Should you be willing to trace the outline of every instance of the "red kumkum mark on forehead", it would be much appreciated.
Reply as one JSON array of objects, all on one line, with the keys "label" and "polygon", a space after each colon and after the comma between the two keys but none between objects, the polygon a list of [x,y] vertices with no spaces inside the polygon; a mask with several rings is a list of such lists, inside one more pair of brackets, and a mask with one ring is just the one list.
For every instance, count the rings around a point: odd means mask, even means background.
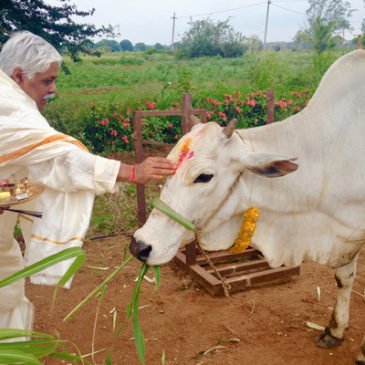
[{"label": "red kumkum mark on forehead", "polygon": [[188,148],[190,148],[191,140],[192,140],[191,138],[187,138],[184,142],[183,147],[182,145],[181,151],[177,165],[176,170],[180,167],[185,160],[188,159],[192,158],[194,154],[194,151],[192,151]]}]

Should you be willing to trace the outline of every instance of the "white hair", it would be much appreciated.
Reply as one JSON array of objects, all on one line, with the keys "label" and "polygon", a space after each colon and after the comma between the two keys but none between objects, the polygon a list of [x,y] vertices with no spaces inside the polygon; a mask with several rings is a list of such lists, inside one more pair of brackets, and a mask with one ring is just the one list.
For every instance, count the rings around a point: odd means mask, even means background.
[{"label": "white hair", "polygon": [[62,58],[58,51],[49,43],[42,38],[28,31],[15,32],[4,45],[0,53],[0,69],[9,76],[11,76],[15,67],[20,67],[27,77],[31,79],[35,73],[43,72],[47,71],[50,66],[53,62],[57,62],[60,66],[62,62]]}]

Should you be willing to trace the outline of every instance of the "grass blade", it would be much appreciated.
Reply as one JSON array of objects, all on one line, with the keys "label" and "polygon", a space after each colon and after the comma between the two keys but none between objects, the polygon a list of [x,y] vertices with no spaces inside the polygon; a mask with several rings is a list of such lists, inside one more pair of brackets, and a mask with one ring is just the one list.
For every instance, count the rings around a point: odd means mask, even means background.
[{"label": "grass blade", "polygon": [[98,286],[90,293],[75,307],[64,317],[63,321],[67,321],[77,310],[81,308],[81,306],[85,304],[90,298],[102,288],[103,288],[106,283],[108,282],[125,266],[135,257],[131,255],[115,270]]},{"label": "grass blade", "polygon": [[156,280],[156,285],[155,289],[156,291],[159,287],[160,283],[160,268],[159,266],[155,266],[153,267]]},{"label": "grass blade", "polygon": [[106,365],[112,365],[111,358],[111,352],[109,352],[106,359]]},{"label": "grass blade", "polygon": [[137,280],[136,285],[132,294],[131,300],[129,305],[128,306],[126,311],[127,315],[127,318],[130,319],[133,311],[135,302],[139,295],[140,288],[141,286],[142,280],[144,276],[147,272],[149,268],[149,265],[145,264],[143,264],[140,270],[139,275]]},{"label": "grass blade", "polygon": [[47,334],[32,331],[17,329],[12,329],[0,328],[0,340],[12,339],[20,337],[24,337],[43,338],[54,339],[54,336]]},{"label": "grass blade", "polygon": [[21,341],[17,342],[5,343],[0,344],[0,353],[3,351],[13,350],[17,350],[33,356],[38,359],[49,355],[56,350],[60,340],[54,339],[51,340],[41,341]]},{"label": "grass blade", "polygon": [[12,364],[37,365],[41,365],[41,362],[34,356],[18,350],[4,349],[0,351],[0,363],[9,365]]},{"label": "grass blade", "polygon": [[140,360],[142,364],[145,364],[144,360],[145,352],[145,342],[143,333],[140,326],[139,319],[139,296],[141,284],[144,276],[147,272],[149,268],[149,265],[143,264],[140,271],[137,283],[132,296],[131,304],[133,308],[133,328],[137,353]]},{"label": "grass blade", "polygon": [[66,272],[60,280],[56,287],[54,291],[52,302],[53,305],[58,292],[59,288],[67,283],[71,278],[79,269],[85,261],[86,257],[85,253],[80,248],[81,252],[79,252],[75,259]]},{"label": "grass blade", "polygon": [[0,281],[0,288],[10,284],[21,279],[23,279],[41,271],[62,261],[64,261],[72,258],[81,256],[85,256],[85,254],[80,247],[71,247],[60,252],[56,254],[50,256],[40,261],[28,266],[21,270]]}]

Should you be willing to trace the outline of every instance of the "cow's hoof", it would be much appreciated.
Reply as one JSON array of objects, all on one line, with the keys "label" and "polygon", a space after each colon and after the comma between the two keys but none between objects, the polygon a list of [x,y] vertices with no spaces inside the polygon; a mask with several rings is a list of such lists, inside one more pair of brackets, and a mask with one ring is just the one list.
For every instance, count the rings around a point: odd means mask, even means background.
[{"label": "cow's hoof", "polygon": [[365,365],[365,362],[363,361],[357,361],[356,360],[355,365]]},{"label": "cow's hoof", "polygon": [[339,346],[343,341],[344,340],[333,336],[330,332],[328,328],[326,328],[324,332],[317,338],[316,343],[317,346],[323,348],[333,348]]}]

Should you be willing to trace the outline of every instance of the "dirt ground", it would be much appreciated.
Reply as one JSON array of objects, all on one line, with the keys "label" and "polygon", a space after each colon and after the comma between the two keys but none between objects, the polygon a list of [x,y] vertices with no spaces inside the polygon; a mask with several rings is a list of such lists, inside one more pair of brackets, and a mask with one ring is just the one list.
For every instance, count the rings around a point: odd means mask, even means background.
[{"label": "dirt ground", "polygon": [[[146,365],[160,365],[163,352],[166,365],[299,365],[349,365],[354,363],[363,336],[365,302],[359,294],[354,292],[352,298],[349,329],[341,346],[331,350],[317,348],[314,343],[319,332],[307,327],[306,320],[324,326],[328,323],[335,300],[336,286],[332,269],[312,263],[306,263],[301,266],[301,274],[288,283],[263,287],[235,293],[229,298],[212,296],[194,282],[189,275],[182,273],[173,262],[161,267],[161,286],[156,292],[154,284],[143,279],[140,301],[140,322],[146,341]],[[109,350],[112,349],[112,365],[140,365],[134,345],[132,322],[128,322],[113,346],[113,317],[116,318],[116,329],[122,324],[125,318],[125,311],[130,299],[141,264],[133,259],[109,284],[97,315],[96,334],[93,341],[93,332],[96,316],[98,299],[94,298],[88,302],[65,323],[63,319],[86,295],[106,278],[121,262],[124,248],[128,241],[124,236],[91,241],[85,245],[87,260],[75,277],[70,290],[61,289],[55,307],[51,310],[53,288],[26,284],[27,295],[36,307],[35,330],[50,333],[59,333],[61,338],[73,341],[84,354],[90,354],[93,348],[99,353],[86,358],[97,364],[103,364]],[[354,290],[363,294],[365,285],[365,252],[361,252]],[[45,364],[68,364],[50,359]],[[321,288],[320,302],[317,296],[317,286]],[[147,276],[154,277],[151,269]],[[101,270],[94,267],[108,268]]]}]

